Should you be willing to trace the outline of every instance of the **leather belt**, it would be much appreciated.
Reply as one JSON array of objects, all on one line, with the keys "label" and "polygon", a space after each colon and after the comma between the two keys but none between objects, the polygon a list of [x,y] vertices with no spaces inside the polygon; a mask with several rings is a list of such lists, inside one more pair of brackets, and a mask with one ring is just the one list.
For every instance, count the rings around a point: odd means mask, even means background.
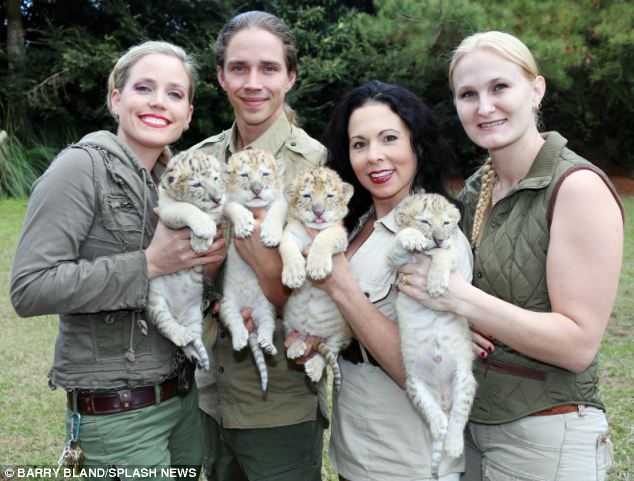
[{"label": "leather belt", "polygon": [[[354,364],[365,363],[359,342],[355,339],[353,339],[349,346],[344,350],[340,353],[343,358],[350,362]],[[365,350],[369,363],[375,366],[381,367],[368,350]]]},{"label": "leather belt", "polygon": [[579,405],[575,404],[567,404],[563,405],[557,406],[545,409],[532,414],[530,416],[543,416],[563,414],[574,412],[577,412],[579,409]]},{"label": "leather belt", "polygon": [[[164,402],[175,396],[178,392],[178,383],[177,378],[171,378],[158,385],[158,388],[154,385],[125,389],[106,391],[78,391],[78,398],[77,407],[80,414],[93,415],[102,415],[118,413],[139,409],[156,404],[157,398],[157,388],[159,393],[160,402]],[[73,393],[71,390],[67,395],[69,409],[73,410]]]}]

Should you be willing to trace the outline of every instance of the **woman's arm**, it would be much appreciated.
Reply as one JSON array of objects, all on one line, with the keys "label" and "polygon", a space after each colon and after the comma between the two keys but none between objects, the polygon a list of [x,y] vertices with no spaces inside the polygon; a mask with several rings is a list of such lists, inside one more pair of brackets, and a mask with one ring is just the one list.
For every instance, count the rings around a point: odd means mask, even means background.
[{"label": "woman's arm", "polygon": [[95,210],[99,201],[94,188],[94,173],[91,160],[83,150],[70,149],[60,155],[34,186],[13,264],[11,283],[11,299],[14,307],[20,316],[29,316],[56,313],[79,313],[144,308],[147,300],[149,277],[209,262],[214,256],[196,256],[188,245],[189,255],[183,254],[189,235],[188,230],[172,231],[160,226],[146,252],[139,250],[100,256],[90,259],[80,258],[80,250],[90,231],[95,218]]},{"label": "woman's arm", "polygon": [[576,372],[585,370],[597,353],[616,298],[623,248],[623,220],[617,204],[606,184],[593,171],[581,170],[572,174],[562,183],[556,202],[551,227],[546,269],[548,290],[553,312],[539,313],[523,309],[492,296],[470,285],[460,275],[452,275],[449,293],[444,298],[430,299],[424,290],[424,272],[408,266],[401,271],[414,276],[409,280],[416,286],[402,286],[402,290],[433,308],[453,311],[468,318],[476,330],[489,334],[518,351],[532,358]]},{"label": "woman's arm", "polygon": [[315,285],[325,290],[334,301],[351,328],[355,336],[372,355],[393,380],[401,387],[405,387],[405,376],[400,347],[400,336],[397,323],[389,319],[367,299],[350,270],[349,264],[344,254],[338,254],[333,257],[333,273],[323,281],[319,282],[313,281]]}]

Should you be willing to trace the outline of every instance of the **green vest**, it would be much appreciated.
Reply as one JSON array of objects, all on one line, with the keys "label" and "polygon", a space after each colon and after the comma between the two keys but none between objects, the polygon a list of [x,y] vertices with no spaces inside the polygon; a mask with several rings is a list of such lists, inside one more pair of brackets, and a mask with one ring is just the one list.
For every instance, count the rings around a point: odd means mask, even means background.
[{"label": "green vest", "polygon": [[[564,177],[576,169],[589,169],[597,172],[614,191],[606,176],[590,163],[565,147],[567,140],[554,131],[543,135],[546,141],[532,165],[529,172],[511,192],[493,207],[483,227],[480,245],[474,253],[474,269],[473,284],[481,290],[522,308],[538,312],[551,312],[551,307],[547,288],[546,263],[549,241],[549,230],[555,193]],[[509,422],[551,407],[573,403],[588,405],[604,409],[598,390],[597,356],[586,370],[578,374],[528,357],[497,341],[495,350],[484,360],[477,359],[473,365],[478,387],[470,419],[478,423],[496,424]],[[466,204],[462,225],[464,232],[471,234],[474,213],[480,189],[482,169],[466,181],[461,200]]]}]

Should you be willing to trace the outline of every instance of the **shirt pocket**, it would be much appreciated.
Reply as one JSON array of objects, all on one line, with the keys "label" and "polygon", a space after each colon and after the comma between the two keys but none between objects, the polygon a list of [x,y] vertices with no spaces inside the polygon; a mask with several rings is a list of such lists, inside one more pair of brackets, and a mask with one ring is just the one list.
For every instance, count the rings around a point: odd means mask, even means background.
[{"label": "shirt pocket", "polygon": [[150,354],[151,350],[149,336],[157,335],[152,328],[148,331],[148,335],[144,335],[136,321],[136,316],[143,317],[131,311],[123,310],[125,311],[113,311],[101,316],[95,320],[94,327],[95,356],[97,360],[104,360],[119,359],[132,347],[136,355]]},{"label": "shirt pocket", "polygon": [[386,317],[394,321],[396,320],[395,301],[397,290],[394,283],[396,277],[396,273],[386,273],[385,278],[372,281],[361,281],[360,286],[365,295],[371,303],[375,305]]}]

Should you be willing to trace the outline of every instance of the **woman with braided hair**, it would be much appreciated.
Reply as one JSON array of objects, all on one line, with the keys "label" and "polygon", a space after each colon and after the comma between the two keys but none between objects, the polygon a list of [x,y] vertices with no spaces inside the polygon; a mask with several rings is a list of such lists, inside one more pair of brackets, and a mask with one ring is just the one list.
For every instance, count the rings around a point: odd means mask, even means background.
[{"label": "woman with braided hair", "polygon": [[474,367],[479,386],[466,435],[467,470],[464,480],[604,480],[611,461],[607,421],[598,390],[597,353],[616,298],[623,248],[623,212],[619,199],[604,173],[566,147],[567,140],[556,132],[539,133],[537,118],[546,85],[528,48],[518,38],[503,32],[484,32],[465,38],[455,51],[449,69],[449,80],[458,116],[469,138],[490,153],[487,162],[467,181],[460,197],[465,207],[463,230],[470,234],[474,257],[473,286],[456,273],[452,274],[448,294],[432,300],[425,292],[426,266],[407,265],[403,268],[401,290],[432,308],[451,311],[467,317],[472,327],[475,352],[479,355]]}]

